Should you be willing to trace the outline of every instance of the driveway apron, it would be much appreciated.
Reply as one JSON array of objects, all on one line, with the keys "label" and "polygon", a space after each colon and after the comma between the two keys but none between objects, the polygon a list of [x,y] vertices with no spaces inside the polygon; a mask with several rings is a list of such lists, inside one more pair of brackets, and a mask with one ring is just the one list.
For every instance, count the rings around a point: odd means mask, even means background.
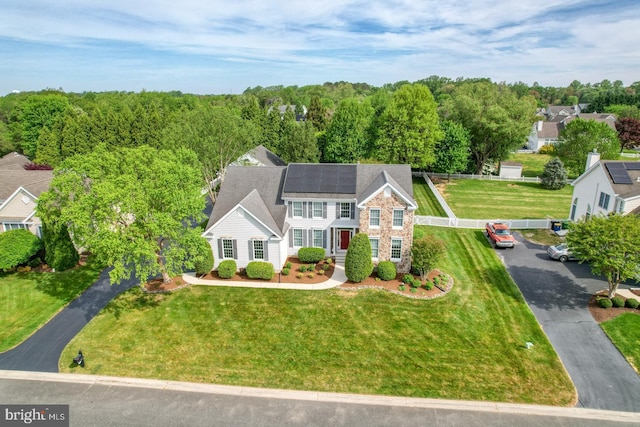
[{"label": "driveway apron", "polygon": [[48,372],[58,372],[58,361],[63,350],[66,346],[100,310],[106,306],[115,296],[137,285],[135,280],[127,280],[117,285],[110,285],[109,281],[108,270],[104,270],[100,275],[98,280],[41,328],[25,341],[13,349],[0,354],[0,369]]},{"label": "driveway apron", "polygon": [[526,301],[564,364],[578,392],[578,406],[588,408],[640,412],[640,377],[623,357],[590,314],[587,305],[590,296],[595,292],[607,288],[607,280],[592,275],[588,265],[575,262],[562,263],[549,259],[545,247],[527,242],[520,235],[516,235],[518,243],[514,249],[497,250],[497,254],[502,258],[510,274],[522,292]]}]

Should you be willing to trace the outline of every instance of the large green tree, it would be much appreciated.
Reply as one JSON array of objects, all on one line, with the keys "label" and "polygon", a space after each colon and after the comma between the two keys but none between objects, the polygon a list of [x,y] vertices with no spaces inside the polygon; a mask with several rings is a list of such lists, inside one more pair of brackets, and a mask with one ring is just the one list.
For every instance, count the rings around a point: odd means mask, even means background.
[{"label": "large green tree", "polygon": [[240,112],[229,107],[213,106],[205,104],[191,110],[183,110],[172,124],[168,126],[163,138],[163,146],[168,148],[177,147],[185,147],[196,153],[197,158],[194,164],[200,166],[203,181],[201,186],[208,190],[211,200],[215,200],[215,189],[211,184],[218,178],[223,181],[228,166],[245,153],[256,146],[256,128],[252,122],[242,119]]},{"label": "large green tree", "polygon": [[468,164],[470,153],[470,134],[462,125],[456,122],[445,120],[441,125],[444,132],[444,139],[439,143],[436,155],[436,159],[433,168],[436,172],[449,174],[463,172],[466,168]]},{"label": "large green tree", "polygon": [[632,278],[636,278],[640,272],[640,217],[631,214],[624,216],[620,214],[613,214],[608,216],[594,216],[585,220],[570,224],[568,233],[566,237],[566,243],[580,260],[589,264],[593,273],[604,275],[608,282],[608,298],[614,297],[620,283]]},{"label": "large green tree", "polygon": [[577,175],[581,174],[585,171],[588,154],[594,150],[600,153],[600,159],[616,159],[620,150],[620,144],[618,139],[617,132],[604,122],[598,122],[591,120],[576,119],[568,123],[565,129],[559,133],[559,141],[556,145],[556,153],[564,163],[565,167]]},{"label": "large green tree", "polygon": [[202,182],[197,160],[193,152],[181,148],[175,151],[157,150],[147,146],[116,149],[100,146],[89,154],[74,156],[65,160],[55,170],[49,191],[41,194],[36,212],[46,224],[56,223],[66,225],[76,245],[94,253],[100,263],[114,267],[109,274],[113,284],[134,274],[141,282],[160,273],[166,282],[185,268],[192,269],[197,258],[200,230],[190,227],[192,222],[201,220],[204,201],[201,195]]},{"label": "large green tree", "polygon": [[507,159],[511,151],[523,145],[529,133],[533,122],[536,105],[535,99],[529,96],[519,98],[505,84],[497,84],[485,81],[465,83],[457,87],[450,98],[445,101],[443,107],[444,116],[463,125],[471,133],[471,154],[473,158],[475,172],[481,174],[484,166],[491,161],[496,162]]},{"label": "large green tree", "polygon": [[322,156],[323,161],[333,163],[355,163],[365,157],[370,149],[369,144],[369,129],[373,115],[373,109],[368,101],[362,102],[354,98],[348,98],[339,103],[327,128],[324,137],[324,142]]},{"label": "large green tree", "polygon": [[61,94],[50,94],[46,95],[36,95],[29,98],[23,106],[20,118],[22,128],[20,145],[23,153],[31,159],[35,159],[38,140],[41,130],[45,127],[52,129],[55,127],[56,123],[64,114],[69,107],[69,102],[68,98]]},{"label": "large green tree", "polygon": [[440,128],[437,110],[437,105],[428,87],[418,84],[411,85],[405,84],[395,92],[380,118],[375,146],[375,155],[379,160],[389,163],[409,164],[414,168],[426,168],[435,162],[435,152],[437,143],[442,139],[443,133]]}]

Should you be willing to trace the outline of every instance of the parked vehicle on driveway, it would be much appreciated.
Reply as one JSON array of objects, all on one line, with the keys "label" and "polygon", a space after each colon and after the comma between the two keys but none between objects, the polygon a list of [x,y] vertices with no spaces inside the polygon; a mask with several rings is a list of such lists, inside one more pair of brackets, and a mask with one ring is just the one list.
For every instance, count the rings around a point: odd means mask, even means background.
[{"label": "parked vehicle on driveway", "polygon": [[487,235],[492,242],[494,243],[495,247],[506,248],[513,248],[515,245],[515,240],[508,225],[503,223],[487,223],[485,227]]},{"label": "parked vehicle on driveway", "polygon": [[578,260],[569,249],[565,243],[557,245],[548,247],[547,252],[550,258],[564,262],[571,260]]}]

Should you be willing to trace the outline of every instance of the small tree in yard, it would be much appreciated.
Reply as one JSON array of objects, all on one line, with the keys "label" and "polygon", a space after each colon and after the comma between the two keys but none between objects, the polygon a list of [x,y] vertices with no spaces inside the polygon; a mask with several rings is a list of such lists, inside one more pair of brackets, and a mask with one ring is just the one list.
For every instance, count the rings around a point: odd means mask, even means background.
[{"label": "small tree in yard", "polygon": [[28,262],[42,249],[42,241],[32,233],[25,229],[15,229],[0,234],[0,271],[5,271]]},{"label": "small tree in yard", "polygon": [[566,185],[567,173],[562,162],[559,158],[555,157],[545,164],[543,172],[541,176],[541,186],[546,189],[553,190],[557,190],[561,189]]},{"label": "small tree in yard", "polygon": [[363,233],[357,233],[351,240],[348,247],[345,262],[345,274],[347,278],[353,282],[358,283],[362,281],[366,278],[371,275],[374,266],[371,257],[371,247],[369,237]]},{"label": "small tree in yard", "polygon": [[640,263],[640,217],[631,214],[626,216],[617,214],[606,216],[595,216],[579,222],[570,224],[569,231],[566,238],[566,242],[576,256],[583,262],[588,262],[594,274],[600,274],[607,277],[609,298],[614,297],[620,283],[637,276]]},{"label": "small tree in yard", "polygon": [[208,241],[204,238],[200,238],[197,244],[197,252],[194,257],[194,264],[196,275],[203,276],[209,273],[213,270],[214,262],[214,258],[213,254],[212,249]]},{"label": "small tree in yard", "polygon": [[45,251],[45,261],[49,266],[57,271],[63,271],[76,266],[79,260],[79,255],[70,238],[67,227],[63,224],[51,224],[43,223],[42,230],[43,239]]},{"label": "small tree in yard", "polygon": [[422,281],[426,280],[428,274],[434,267],[445,253],[445,246],[444,242],[433,235],[428,234],[418,240],[414,240],[411,250],[412,267],[419,271],[420,275]]}]

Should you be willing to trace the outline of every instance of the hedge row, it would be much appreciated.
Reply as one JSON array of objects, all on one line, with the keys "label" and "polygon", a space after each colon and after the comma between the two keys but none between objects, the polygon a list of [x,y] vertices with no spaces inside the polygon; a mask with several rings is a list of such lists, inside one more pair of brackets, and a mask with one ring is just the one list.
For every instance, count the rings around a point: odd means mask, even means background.
[{"label": "hedge row", "polygon": [[325,255],[325,251],[323,248],[315,247],[303,247],[298,250],[298,258],[301,263],[317,263],[324,259]]}]

